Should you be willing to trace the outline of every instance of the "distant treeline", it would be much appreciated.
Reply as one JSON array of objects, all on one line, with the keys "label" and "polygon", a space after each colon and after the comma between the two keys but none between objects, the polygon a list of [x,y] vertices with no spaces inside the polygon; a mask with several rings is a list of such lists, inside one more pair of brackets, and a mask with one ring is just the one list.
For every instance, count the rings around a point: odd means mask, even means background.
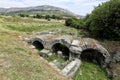
[{"label": "distant treeline", "polygon": [[23,14],[19,14],[20,17],[31,17],[41,19],[48,19],[46,20],[54,19],[59,20],[64,19],[64,17],[55,15],[42,15],[38,14],[34,15]]},{"label": "distant treeline", "polygon": [[66,26],[73,27],[79,29],[83,29],[81,30],[89,32],[89,35],[92,37],[102,39],[116,40],[120,40],[120,0],[111,0],[109,1],[108,1],[99,5],[100,6],[95,7],[91,14],[88,14],[85,18],[79,19],[72,18],[66,19],[65,24]]}]

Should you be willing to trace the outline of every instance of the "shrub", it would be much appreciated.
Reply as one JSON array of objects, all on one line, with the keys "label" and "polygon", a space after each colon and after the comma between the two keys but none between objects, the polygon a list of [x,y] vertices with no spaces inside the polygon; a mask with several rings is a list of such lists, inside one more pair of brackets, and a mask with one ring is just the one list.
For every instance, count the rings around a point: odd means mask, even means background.
[{"label": "shrub", "polygon": [[119,39],[120,39],[120,0],[111,0],[107,2],[102,4],[103,5],[100,5],[93,10],[91,15],[89,17],[87,21],[87,26],[89,27],[90,33],[96,37],[101,38],[112,39],[116,39],[114,40]]}]

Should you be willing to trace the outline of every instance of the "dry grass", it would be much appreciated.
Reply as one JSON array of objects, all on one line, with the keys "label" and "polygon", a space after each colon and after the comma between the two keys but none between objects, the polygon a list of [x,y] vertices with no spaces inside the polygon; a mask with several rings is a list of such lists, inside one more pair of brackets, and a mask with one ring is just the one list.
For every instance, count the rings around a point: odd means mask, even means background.
[{"label": "dry grass", "polygon": [[[21,35],[28,36],[30,35],[27,32],[27,31],[21,31],[17,30],[18,29],[20,22],[19,24],[19,20],[22,24],[26,21],[26,23],[24,27],[28,26],[32,27],[34,27],[29,24],[32,22],[34,22],[35,25],[39,24],[35,22],[41,22],[37,20],[36,20],[24,19],[8,17],[1,17],[0,15],[0,80],[69,80],[69,78],[67,78],[61,75],[54,69],[45,61],[41,58],[36,50],[32,49],[30,49],[28,44],[27,44],[18,37],[19,36]],[[17,29],[15,30],[13,29],[9,29],[8,23],[10,25],[14,25],[11,27],[15,27]],[[47,23],[50,24],[50,23],[51,22]],[[18,27],[17,25],[18,23]],[[23,20],[23,23],[22,22]],[[52,23],[53,25],[53,22]],[[29,29],[28,31],[29,32]]]}]

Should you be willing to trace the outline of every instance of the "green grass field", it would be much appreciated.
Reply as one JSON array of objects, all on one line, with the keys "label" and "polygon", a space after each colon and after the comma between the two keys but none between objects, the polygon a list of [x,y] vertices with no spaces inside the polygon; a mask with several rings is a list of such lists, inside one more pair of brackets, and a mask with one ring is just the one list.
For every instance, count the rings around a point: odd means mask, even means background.
[{"label": "green grass field", "polygon": [[[57,29],[59,29],[62,31],[61,35],[66,34],[71,34],[74,36],[76,35],[77,31],[76,29],[64,26],[64,21],[49,21],[36,19],[30,18],[25,18],[6,16],[0,16],[0,80],[69,80],[69,78],[67,78],[61,75],[49,65],[40,57],[37,51],[37,50],[28,48],[30,46],[18,37],[19,36],[27,36],[25,37],[31,36],[35,36],[31,34],[35,32],[48,31],[53,31]],[[86,63],[81,66],[82,71],[82,76],[79,76],[79,72],[77,73],[76,74],[76,78],[75,76],[74,80],[106,80],[105,73],[101,71],[99,67],[95,65],[88,63]],[[93,73],[89,73],[94,69],[95,70]],[[86,66],[89,65],[88,67]]]},{"label": "green grass field", "polygon": [[81,66],[74,77],[74,80],[110,80],[108,79],[107,78],[107,77],[105,73],[98,65],[88,62],[83,61]]}]

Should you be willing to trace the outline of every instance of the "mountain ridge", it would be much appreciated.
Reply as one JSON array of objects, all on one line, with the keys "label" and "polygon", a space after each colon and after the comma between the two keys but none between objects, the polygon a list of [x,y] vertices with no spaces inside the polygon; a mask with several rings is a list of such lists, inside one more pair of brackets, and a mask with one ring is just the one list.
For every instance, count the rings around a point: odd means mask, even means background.
[{"label": "mountain ridge", "polygon": [[18,14],[22,13],[27,14],[39,14],[44,15],[42,14],[46,15],[49,14],[50,15],[54,15],[65,16],[78,17],[78,15],[73,13],[73,12],[70,11],[66,9],[62,8],[49,5],[40,5],[42,6],[38,6],[26,7],[19,7],[5,8],[0,8],[0,14]]}]

